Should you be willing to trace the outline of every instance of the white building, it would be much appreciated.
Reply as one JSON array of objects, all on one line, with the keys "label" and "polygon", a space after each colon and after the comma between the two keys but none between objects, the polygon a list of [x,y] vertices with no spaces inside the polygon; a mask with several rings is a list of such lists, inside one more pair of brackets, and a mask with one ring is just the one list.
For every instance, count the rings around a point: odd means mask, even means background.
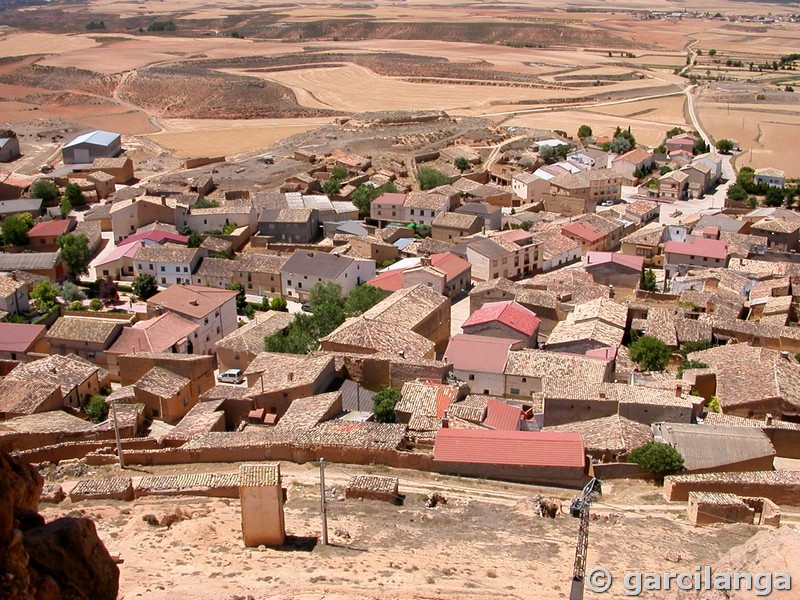
[{"label": "white building", "polygon": [[308,296],[311,290],[317,283],[330,282],[339,284],[342,288],[342,293],[344,297],[357,286],[372,279],[375,275],[376,264],[374,260],[356,259],[340,255],[302,250],[297,250],[284,264],[281,269],[281,288],[283,296],[290,299],[304,301]]},{"label": "white building", "polygon": [[152,274],[159,286],[169,286],[175,284],[191,283],[191,278],[205,252],[198,248],[190,248],[183,246],[171,244],[148,246],[143,245],[137,249],[133,257],[135,277],[143,273]]}]

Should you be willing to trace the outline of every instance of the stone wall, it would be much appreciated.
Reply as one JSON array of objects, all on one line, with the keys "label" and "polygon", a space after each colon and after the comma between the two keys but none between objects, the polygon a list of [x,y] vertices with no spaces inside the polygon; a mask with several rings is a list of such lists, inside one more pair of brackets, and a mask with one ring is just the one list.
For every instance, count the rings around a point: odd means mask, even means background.
[{"label": "stone wall", "polygon": [[666,477],[664,483],[664,494],[669,501],[688,501],[689,493],[694,491],[722,493],[732,493],[749,496],[767,498],[778,504],[796,506],[800,506],[800,472],[790,471],[766,471],[760,472],[699,474],[695,475],[674,475]]}]

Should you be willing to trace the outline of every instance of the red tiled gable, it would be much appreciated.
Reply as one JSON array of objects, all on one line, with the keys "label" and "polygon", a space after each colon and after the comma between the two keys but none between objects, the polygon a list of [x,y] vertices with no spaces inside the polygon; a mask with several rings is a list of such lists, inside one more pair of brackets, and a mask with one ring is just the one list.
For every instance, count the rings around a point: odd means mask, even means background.
[{"label": "red tiled gable", "polygon": [[403,285],[403,278],[402,274],[405,269],[392,269],[379,274],[375,277],[367,282],[368,284],[386,291],[394,292],[401,289]]},{"label": "red tiled gable", "polygon": [[518,431],[520,428],[520,422],[522,418],[522,410],[518,407],[501,402],[492,398],[487,400],[487,414],[484,420],[483,425],[495,430],[512,431]]},{"label": "red tiled gable", "polygon": [[[446,275],[446,281],[448,282],[457,277],[471,267],[469,262],[452,253],[448,252],[431,255],[431,266],[443,271]],[[403,285],[403,278],[402,273],[409,269],[392,269],[379,274],[367,283],[386,291],[393,292],[402,289]]]},{"label": "red tiled gable", "polygon": [[670,241],[665,244],[664,250],[665,254],[669,253],[687,256],[698,256],[704,258],[725,259],[728,253],[727,251],[728,243],[723,241],[699,238],[695,238],[690,242],[684,242]]},{"label": "red tiled gable", "polygon": [[541,321],[534,313],[514,301],[503,301],[485,304],[473,313],[461,327],[465,328],[475,325],[496,322],[502,323],[510,328],[523,333],[528,336],[533,336],[537,331]]},{"label": "red tiled gable", "polygon": [[403,193],[385,193],[380,196],[372,201],[371,204],[382,205],[402,205],[406,198],[407,194]]},{"label": "red tiled gable", "polygon": [[579,238],[587,242],[591,243],[602,239],[605,235],[604,233],[598,230],[593,227],[582,222],[574,222],[562,228],[562,232]]},{"label": "red tiled gable", "polygon": [[135,234],[124,239],[117,244],[118,247],[143,240],[152,241],[161,244],[165,242],[168,242],[180,244],[187,244],[189,237],[170,232],[159,230],[152,230],[145,232]]},{"label": "red tiled gable", "polygon": [[507,431],[475,430],[443,428],[437,432],[434,449],[434,461],[440,462],[490,464],[522,466],[561,467],[582,468],[585,464],[585,453],[582,438],[579,433],[555,432]]},{"label": "red tiled gable", "polygon": [[456,369],[477,372],[503,374],[509,350],[518,342],[512,339],[490,337],[480,335],[458,334],[451,338],[444,355],[444,362],[452,364]]},{"label": "red tiled gable", "polygon": [[607,252],[591,251],[587,253],[585,266],[588,268],[594,266],[605,264],[617,264],[641,272],[643,268],[644,258],[640,256],[630,256],[619,253]]},{"label": "red tiled gable", "polygon": [[33,226],[28,233],[29,238],[40,237],[51,237],[63,235],[67,231],[70,221],[66,219],[62,219],[60,220],[42,221]]}]

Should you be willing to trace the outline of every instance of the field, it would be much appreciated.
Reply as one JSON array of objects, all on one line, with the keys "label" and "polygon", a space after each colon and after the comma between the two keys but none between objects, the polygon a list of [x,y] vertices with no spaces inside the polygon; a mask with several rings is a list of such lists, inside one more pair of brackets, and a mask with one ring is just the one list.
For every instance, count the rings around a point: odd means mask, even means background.
[{"label": "field", "polygon": [[[690,82],[676,72],[683,69],[700,84],[699,116],[713,137],[737,138],[755,165],[771,163],[797,170],[794,150],[775,148],[795,132],[794,109],[759,106],[753,113],[741,97],[730,107],[704,95],[703,86],[719,79],[748,80],[773,92],[795,82],[796,70],[761,71],[732,63],[766,65],[800,48],[798,23],[733,23],[705,18],[646,19],[639,10],[675,10],[666,0],[626,0],[610,9],[599,0],[579,4],[480,2],[413,0],[399,3],[388,0],[351,4],[314,1],[256,7],[204,0],[91,1],[6,11],[0,35],[0,111],[5,122],[32,135],[56,122],[67,133],[104,127],[132,136],[146,136],[177,156],[253,154],[286,137],[361,111],[443,109],[455,116],[484,116],[506,126],[558,129],[572,133],[585,122],[600,136],[629,125],[640,142],[656,147],[671,126],[693,127],[686,120],[682,91]],[[717,9],[724,14],[787,14],[786,6],[725,1]],[[177,31],[154,34],[145,31],[155,21],[174,20]],[[103,21],[103,29],[85,31],[89,21]],[[741,128],[740,112],[758,116]],[[687,10],[699,8],[701,3],[691,0],[680,5]],[[56,151],[59,139],[47,150]]]}]

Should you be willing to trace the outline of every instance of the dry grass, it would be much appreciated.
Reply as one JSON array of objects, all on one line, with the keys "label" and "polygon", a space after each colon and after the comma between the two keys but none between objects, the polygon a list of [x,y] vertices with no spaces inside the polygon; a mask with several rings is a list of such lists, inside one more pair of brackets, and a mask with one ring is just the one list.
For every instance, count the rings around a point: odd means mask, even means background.
[{"label": "dry grass", "polygon": [[62,54],[94,47],[100,45],[88,36],[39,33],[16,33],[0,38],[0,58],[44,54]]}]

